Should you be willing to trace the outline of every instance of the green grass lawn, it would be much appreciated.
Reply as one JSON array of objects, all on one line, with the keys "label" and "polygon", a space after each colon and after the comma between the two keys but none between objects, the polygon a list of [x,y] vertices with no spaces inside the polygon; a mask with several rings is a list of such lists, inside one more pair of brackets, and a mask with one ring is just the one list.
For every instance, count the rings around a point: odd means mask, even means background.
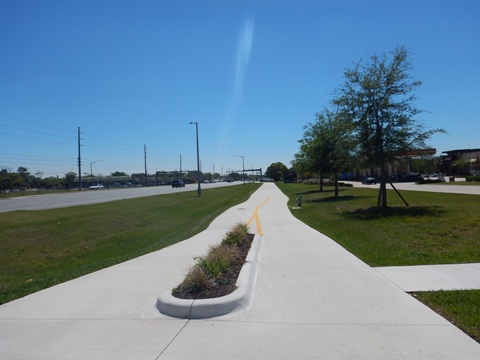
[{"label": "green grass lawn", "polygon": [[480,290],[471,290],[467,291],[440,291],[418,292],[412,295],[421,301],[467,333],[478,342],[480,342]]},{"label": "green grass lawn", "polygon": [[327,187],[321,193],[316,185],[290,184],[279,184],[280,189],[289,197],[289,207],[295,206],[298,194],[302,194],[303,205],[301,209],[292,211],[293,215],[312,227],[332,238],[371,266],[394,266],[480,262],[480,197],[475,195],[452,194],[411,191],[401,191],[402,195],[411,206],[407,207],[393,191],[388,191],[389,208],[383,210],[376,207],[378,190],[362,188],[341,187],[338,199],[334,198],[333,188]]},{"label": "green grass lawn", "polygon": [[471,181],[472,182],[462,181],[457,181],[453,182],[440,182],[437,184],[449,186],[454,185],[476,186],[480,186],[480,184],[479,182],[475,182]]},{"label": "green grass lawn", "polygon": [[207,227],[213,219],[227,209],[246,200],[261,184],[242,185],[203,190],[201,198],[193,191],[126,200],[115,201],[107,203],[37,211],[19,211],[0,213],[0,303],[4,303],[20,297],[68,280],[163,248],[189,238]]},{"label": "green grass lawn", "polygon": [[[480,262],[480,196],[410,191],[400,191],[410,205],[406,207],[392,190],[388,192],[389,209],[380,210],[376,206],[378,189],[340,187],[339,198],[334,198],[333,188],[327,186],[323,192],[318,191],[318,185],[288,184],[278,184],[279,188],[289,197],[289,207],[297,207],[297,196],[301,193],[303,205],[300,209],[292,210],[293,215],[307,224],[330,237],[371,266],[394,266]],[[480,290],[447,291],[419,292],[412,295],[446,318],[475,339],[480,342]]]}]

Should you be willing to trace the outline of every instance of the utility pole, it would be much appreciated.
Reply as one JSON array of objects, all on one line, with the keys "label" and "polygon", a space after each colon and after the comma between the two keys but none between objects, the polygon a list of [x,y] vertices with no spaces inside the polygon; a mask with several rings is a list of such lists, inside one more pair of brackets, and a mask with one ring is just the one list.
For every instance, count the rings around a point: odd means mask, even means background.
[{"label": "utility pole", "polygon": [[145,175],[145,180],[144,185],[148,184],[147,183],[147,153],[146,146],[144,143],[144,159]]},{"label": "utility pole", "polygon": [[197,179],[198,187],[197,192],[199,197],[201,197],[201,193],[200,176],[200,160],[199,149],[198,130],[198,122],[190,122],[190,124],[195,124],[196,130],[196,139],[197,157]]},{"label": "utility pole", "polygon": [[80,134],[81,136],[80,127],[78,127],[78,163],[79,181],[79,190],[82,190],[82,186],[81,169],[81,141]]}]

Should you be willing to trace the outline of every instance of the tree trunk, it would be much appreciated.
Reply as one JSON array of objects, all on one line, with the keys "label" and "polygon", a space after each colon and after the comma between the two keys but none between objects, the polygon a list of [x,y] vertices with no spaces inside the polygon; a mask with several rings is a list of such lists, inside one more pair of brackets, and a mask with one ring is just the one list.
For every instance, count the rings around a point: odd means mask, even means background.
[{"label": "tree trunk", "polygon": [[382,166],[381,170],[380,179],[380,185],[378,198],[377,202],[377,206],[380,207],[386,208],[387,206],[387,198],[386,183],[387,178],[385,166]]},{"label": "tree trunk", "polygon": [[334,174],[335,190],[335,198],[338,198],[339,194],[338,185],[338,177],[337,173]]}]

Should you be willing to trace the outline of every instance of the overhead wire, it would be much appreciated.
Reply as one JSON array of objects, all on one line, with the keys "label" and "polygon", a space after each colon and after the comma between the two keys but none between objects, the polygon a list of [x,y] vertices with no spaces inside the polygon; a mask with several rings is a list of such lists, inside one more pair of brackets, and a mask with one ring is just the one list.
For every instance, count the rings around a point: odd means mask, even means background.
[{"label": "overhead wire", "polygon": [[[45,131],[8,124],[0,120],[0,126],[29,133],[41,135],[34,137],[8,132],[0,131],[0,135],[51,144],[64,145],[71,147],[73,156],[71,157],[54,157],[46,155],[39,155],[36,159],[34,156],[18,154],[0,154],[3,162],[14,163],[14,159],[21,162],[27,162],[33,165],[40,165],[47,164],[51,162],[66,164],[74,164],[78,161],[76,152],[78,144],[76,131],[66,129],[47,125],[11,116],[0,114],[0,118],[12,120],[44,129],[48,129],[53,131]],[[133,150],[132,146],[88,133],[82,133],[80,144],[83,149],[93,150],[98,152],[121,156],[123,158],[127,157],[133,159],[143,159],[144,154],[138,149]],[[163,163],[175,163],[179,162],[179,158],[164,155],[157,152],[150,152],[146,155],[150,162]],[[102,167],[109,165],[114,166],[118,168],[124,165],[109,161],[106,159]],[[54,140],[56,137],[71,141],[65,142]],[[87,163],[88,158],[84,158]]]}]

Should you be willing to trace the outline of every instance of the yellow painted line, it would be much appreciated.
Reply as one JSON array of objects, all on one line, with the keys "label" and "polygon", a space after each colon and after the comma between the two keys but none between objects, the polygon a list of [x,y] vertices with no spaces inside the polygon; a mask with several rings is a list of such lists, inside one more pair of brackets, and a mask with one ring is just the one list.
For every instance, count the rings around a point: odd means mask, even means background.
[{"label": "yellow painted line", "polygon": [[254,218],[256,222],[257,231],[259,235],[263,235],[263,232],[261,224],[260,219],[258,212],[259,208],[265,204],[269,199],[269,198],[268,194],[266,198],[260,205],[259,204],[256,208],[253,214],[247,223],[247,226],[249,226],[253,220]]}]

